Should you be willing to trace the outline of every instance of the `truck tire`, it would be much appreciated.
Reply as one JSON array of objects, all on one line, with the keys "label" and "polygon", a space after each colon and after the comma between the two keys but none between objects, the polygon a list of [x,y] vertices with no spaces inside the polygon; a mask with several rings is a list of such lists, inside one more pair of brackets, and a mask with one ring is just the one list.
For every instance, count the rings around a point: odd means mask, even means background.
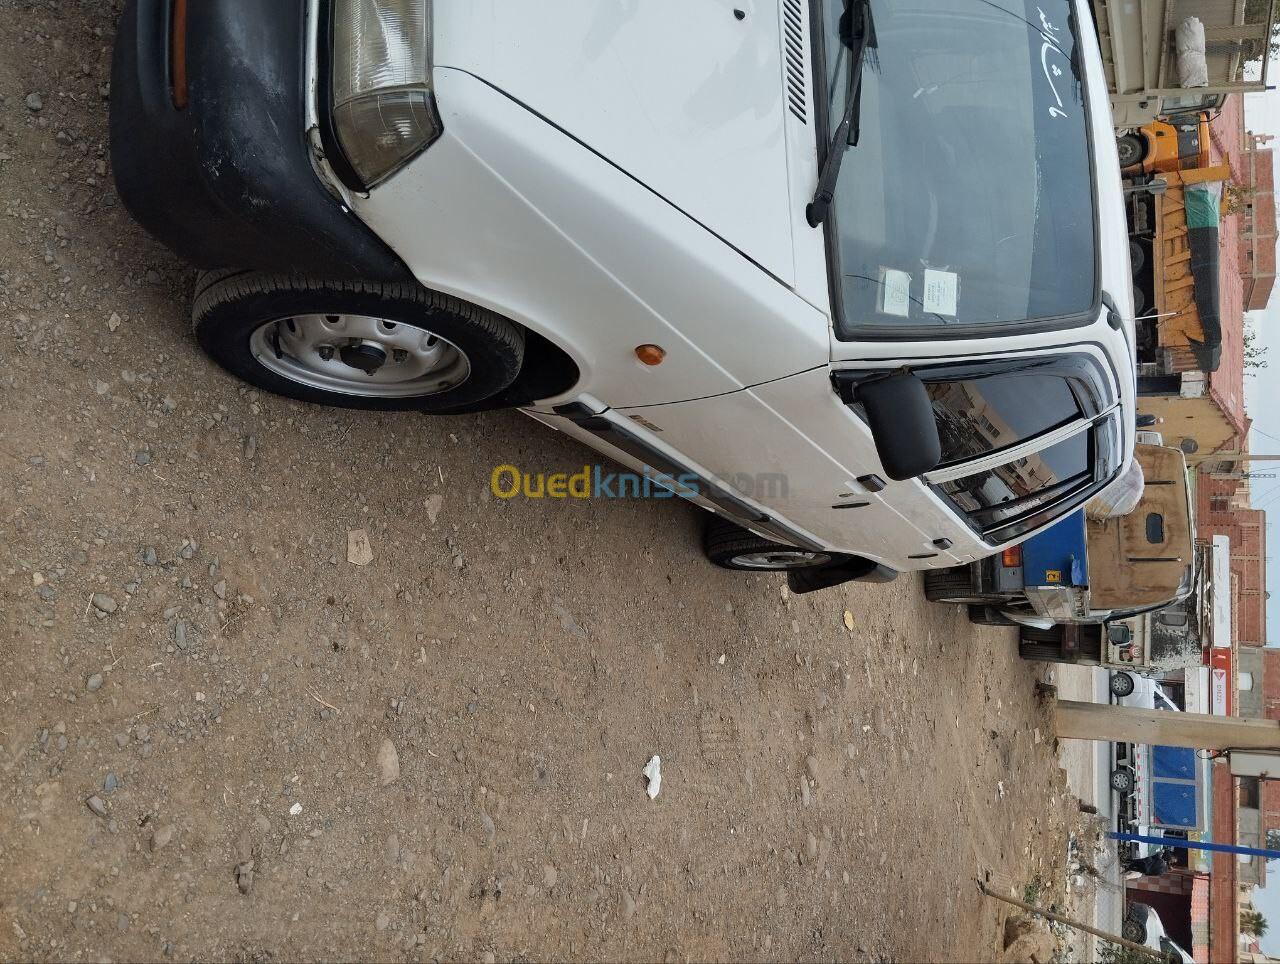
[{"label": "truck tire", "polygon": [[1007,627],[1017,625],[1014,621],[1007,618],[995,607],[984,605],[972,605],[968,605],[968,617],[971,624],[986,626],[998,626]]},{"label": "truck tire", "polygon": [[1029,642],[1024,639],[1019,644],[1019,654],[1020,658],[1027,661],[1046,662],[1059,662],[1062,658],[1061,646],[1049,644]]},{"label": "truck tire", "polygon": [[1125,768],[1118,768],[1110,774],[1109,782],[1112,789],[1123,795],[1130,793],[1134,790],[1135,784],[1135,776],[1132,770]]},{"label": "truck tire", "polygon": [[1126,134],[1117,138],[1117,146],[1119,157],[1119,165],[1121,170],[1125,170],[1143,162],[1148,154],[1148,149],[1145,141],[1140,135]]},{"label": "truck tire", "polygon": [[1123,921],[1121,934],[1124,939],[1139,944],[1145,944],[1146,938],[1146,930],[1144,926],[1138,922],[1132,919],[1127,919]]},{"label": "truck tire", "polygon": [[974,593],[970,569],[966,566],[927,571],[924,575],[924,592],[926,599],[932,602],[965,605],[970,604],[979,605],[988,601],[986,597]]},{"label": "truck tire", "polygon": [[1147,300],[1145,292],[1141,287],[1135,285],[1133,289],[1133,296],[1134,312],[1135,318],[1141,316],[1144,312],[1147,306]]},{"label": "truck tire", "polygon": [[1134,240],[1130,240],[1129,244],[1129,248],[1131,259],[1131,272],[1135,277],[1146,266],[1146,251],[1142,244]]},{"label": "truck tire", "polygon": [[346,408],[457,413],[479,406],[511,385],[520,373],[525,354],[525,333],[520,327],[490,311],[412,284],[325,280],[241,270],[208,271],[198,280],[193,308],[193,324],[197,338],[206,353],[228,371],[259,388],[298,400]]}]

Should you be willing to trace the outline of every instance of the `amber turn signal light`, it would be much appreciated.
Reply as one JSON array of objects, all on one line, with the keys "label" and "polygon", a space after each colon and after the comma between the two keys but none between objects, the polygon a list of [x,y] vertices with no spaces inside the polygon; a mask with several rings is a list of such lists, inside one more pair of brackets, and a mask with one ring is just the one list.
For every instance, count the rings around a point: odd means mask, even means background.
[{"label": "amber turn signal light", "polygon": [[1006,568],[1014,568],[1022,566],[1022,551],[1020,546],[1016,546],[1003,550],[1001,558],[1002,566]]},{"label": "amber turn signal light", "polygon": [[664,349],[657,345],[651,344],[644,344],[636,347],[635,352],[636,356],[641,363],[650,366],[655,366],[660,364],[664,360],[666,353]]}]

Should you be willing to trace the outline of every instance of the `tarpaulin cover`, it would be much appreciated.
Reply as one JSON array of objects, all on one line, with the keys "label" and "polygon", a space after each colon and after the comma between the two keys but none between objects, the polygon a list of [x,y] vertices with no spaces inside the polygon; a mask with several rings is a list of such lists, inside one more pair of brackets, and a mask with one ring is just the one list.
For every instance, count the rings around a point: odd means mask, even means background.
[{"label": "tarpaulin cover", "polygon": [[1218,182],[1186,188],[1184,199],[1191,259],[1190,266],[1195,283],[1194,296],[1204,335],[1204,341],[1191,341],[1201,371],[1216,372],[1221,362],[1222,338],[1219,278],[1219,224],[1222,185]]}]

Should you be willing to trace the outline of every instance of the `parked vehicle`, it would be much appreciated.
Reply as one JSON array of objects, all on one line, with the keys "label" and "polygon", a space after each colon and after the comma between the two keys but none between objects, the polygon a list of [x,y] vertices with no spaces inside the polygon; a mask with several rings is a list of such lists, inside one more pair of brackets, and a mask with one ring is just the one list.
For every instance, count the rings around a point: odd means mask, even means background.
[{"label": "parked vehicle", "polygon": [[[1237,0],[1093,0],[1116,128],[1138,128],[1160,118],[1173,119],[1220,107],[1228,94],[1268,90],[1267,50],[1276,17],[1275,0],[1247,3]],[[1258,63],[1258,68],[1245,79],[1245,64]]]},{"label": "parked vehicle", "polygon": [[1159,175],[1160,194],[1136,189],[1127,198],[1136,311],[1155,315],[1140,324],[1138,332],[1138,365],[1140,393],[1166,394],[1182,392],[1188,372],[1200,380],[1220,367],[1222,334],[1219,282],[1219,232],[1223,183],[1232,176],[1226,164]]},{"label": "parked vehicle", "polygon": [[1211,163],[1210,115],[1204,111],[1196,115],[1180,117],[1171,122],[1157,120],[1136,130],[1122,134],[1116,140],[1122,171],[1126,177],[1167,173],[1209,167]]},{"label": "parked vehicle", "polygon": [[1132,900],[1128,905],[1122,926],[1122,936],[1127,939],[1146,946],[1161,953],[1180,964],[1195,964],[1195,958],[1169,938],[1156,910],[1149,905]]},{"label": "parked vehicle", "polygon": [[1107,667],[1113,670],[1111,678],[1115,685],[1123,688],[1126,684],[1117,678],[1123,675],[1136,676],[1202,668],[1212,635],[1210,629],[1213,618],[1212,602],[1217,584],[1213,573],[1228,571],[1225,562],[1214,563],[1216,558],[1229,552],[1229,542],[1197,544],[1192,590],[1179,600],[1156,611],[1117,618],[1100,625],[1076,624],[1045,630],[1029,628],[1021,633],[1020,654],[1023,659]]},{"label": "parked vehicle", "polygon": [[112,84],[111,151],[122,201],[151,232],[203,269],[193,304],[197,339],[229,371],[268,391],[326,405],[449,413],[514,405],[724,518],[707,530],[708,557],[733,570],[807,570],[798,589],[966,563],[999,551],[1069,514],[1106,486],[1130,463],[1134,420],[1132,299],[1121,188],[1100,51],[1085,0],[911,0],[791,0],[741,9],[708,0],[489,5],[451,0],[326,0],[265,4],[204,0],[173,20],[166,0],[129,0],[121,19]]},{"label": "parked vehicle", "polygon": [[930,601],[970,606],[970,618],[978,624],[1022,625],[1024,639],[1064,642],[1063,625],[1098,624],[1147,611],[1155,611],[1190,594],[1194,584],[1195,552],[1190,491],[1185,456],[1176,448],[1138,444],[1134,453],[1146,479],[1140,502],[1129,514],[1105,519],[1088,518],[1084,509],[1000,555],[959,567],[926,573],[923,587]]}]

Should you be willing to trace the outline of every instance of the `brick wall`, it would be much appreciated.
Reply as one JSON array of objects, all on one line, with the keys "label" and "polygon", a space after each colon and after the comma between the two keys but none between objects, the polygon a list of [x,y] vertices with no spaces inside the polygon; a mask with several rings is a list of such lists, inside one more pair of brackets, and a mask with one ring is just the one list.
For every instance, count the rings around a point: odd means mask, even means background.
[{"label": "brick wall", "polygon": [[[1231,854],[1214,853],[1212,860],[1212,871],[1210,881],[1210,960],[1220,962],[1235,961],[1238,926],[1238,911],[1236,877],[1237,856]],[[1213,806],[1213,841],[1234,841],[1236,836],[1234,782],[1228,766],[1220,762],[1212,766]]]},{"label": "brick wall", "polygon": [[[1277,228],[1272,149],[1254,149],[1243,152],[1238,175],[1248,193],[1240,221],[1239,264],[1244,286],[1243,294],[1245,310],[1261,310],[1267,306],[1275,284]],[[1247,138],[1245,143],[1254,143],[1253,139]]]},{"label": "brick wall", "polygon": [[1241,645],[1262,646],[1266,644],[1266,557],[1265,548],[1266,514],[1263,510],[1231,508],[1231,500],[1240,484],[1238,480],[1216,479],[1202,472],[1197,483],[1197,536],[1203,540],[1215,535],[1224,535],[1230,538],[1233,603],[1233,626],[1235,638]]}]

